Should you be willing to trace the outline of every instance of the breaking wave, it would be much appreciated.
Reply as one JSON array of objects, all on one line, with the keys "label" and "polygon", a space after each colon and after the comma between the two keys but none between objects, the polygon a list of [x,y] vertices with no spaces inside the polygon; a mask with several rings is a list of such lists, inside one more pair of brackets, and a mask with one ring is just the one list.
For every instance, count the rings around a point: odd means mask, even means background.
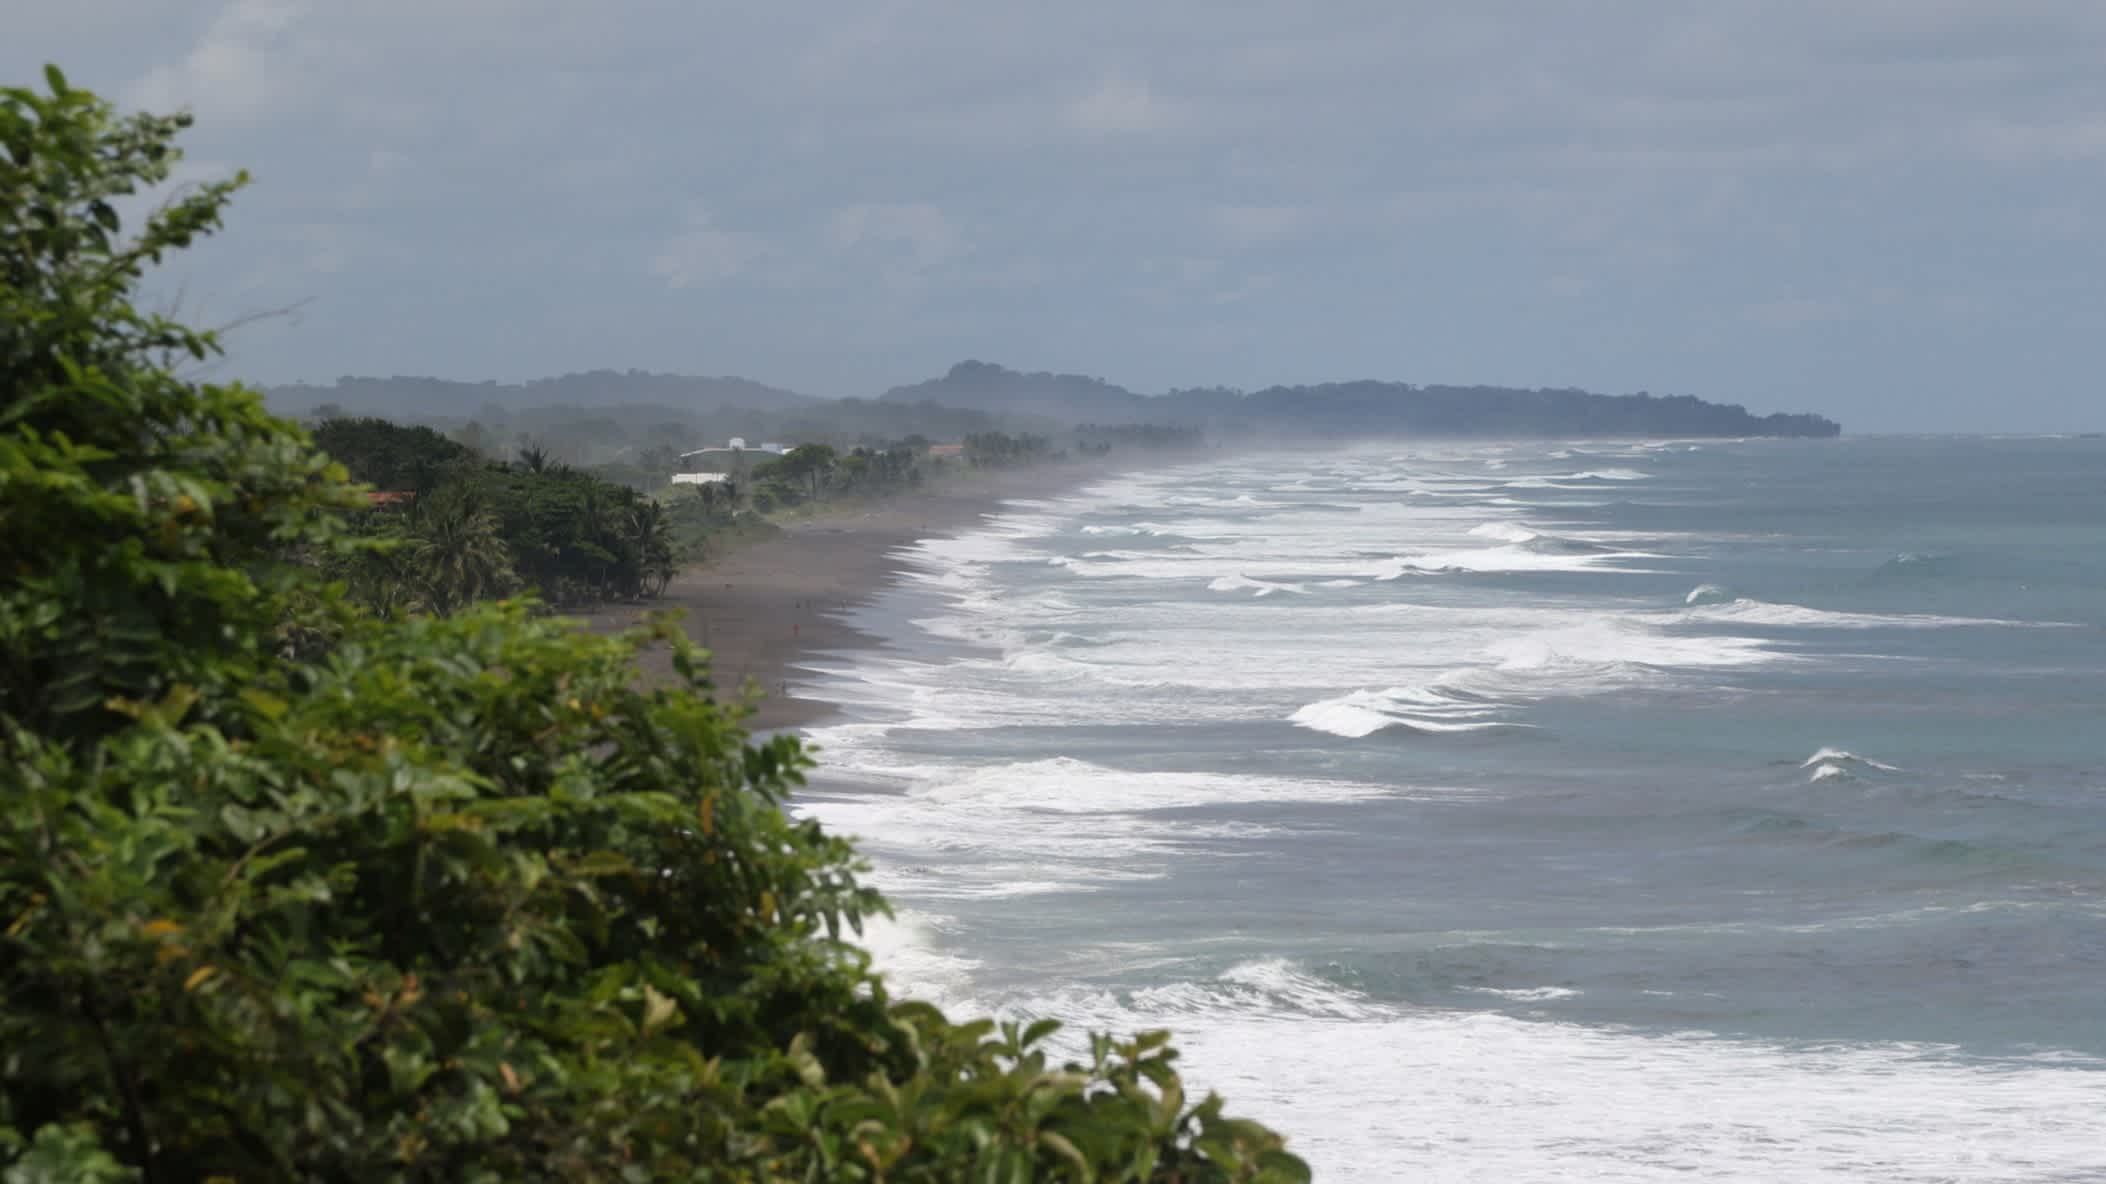
[{"label": "breaking wave", "polygon": [[1734,595],[1722,587],[1706,584],[1693,589],[1685,600],[1690,609],[1671,616],[1674,623],[1697,624],[1724,624],[1800,628],[1839,629],[1872,629],[1876,628],[1921,629],[1973,627],[2032,628],[2064,628],[2075,627],[2061,622],[2033,622],[2004,619],[1909,613],[1859,613],[1818,609],[1794,604],[1768,602]]},{"label": "breaking wave", "polygon": [[1824,747],[1802,761],[1799,768],[1810,771],[1808,781],[1816,783],[1832,780],[1857,778],[1872,770],[1890,773],[1901,772],[1898,767],[1860,756],[1849,751],[1830,747]]},{"label": "breaking wave", "polygon": [[1309,595],[1309,589],[1302,584],[1269,581],[1238,575],[1217,577],[1208,584],[1208,589],[1215,592],[1248,591],[1259,597],[1282,593]]},{"label": "breaking wave", "polygon": [[1499,717],[1508,705],[1461,690],[1437,687],[1395,687],[1382,691],[1359,691],[1302,706],[1289,717],[1290,722],[1320,732],[1356,740],[1391,728],[1426,734],[1478,732],[1522,726]]}]

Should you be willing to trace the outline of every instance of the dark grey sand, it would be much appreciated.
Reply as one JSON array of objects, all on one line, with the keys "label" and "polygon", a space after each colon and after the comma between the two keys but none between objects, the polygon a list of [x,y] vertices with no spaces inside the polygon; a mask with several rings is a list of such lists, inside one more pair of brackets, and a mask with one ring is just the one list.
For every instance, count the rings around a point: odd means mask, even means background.
[{"label": "dark grey sand", "polygon": [[[842,507],[789,526],[783,535],[746,545],[682,571],[658,601],[608,606],[583,618],[587,628],[604,633],[632,625],[654,609],[678,608],[689,636],[710,651],[713,679],[721,696],[735,694],[750,678],[766,695],[746,725],[756,732],[799,728],[823,718],[834,709],[824,702],[790,697],[786,692],[792,669],[805,654],[871,645],[876,640],[844,623],[847,611],[877,594],[900,576],[895,550],[921,539],[958,534],[975,528],[1008,499],[1055,496],[1112,470],[1096,464],[1061,464],[1019,470],[959,475],[925,491],[868,504]],[[661,650],[645,654],[640,665],[647,680],[670,678],[670,657]]]}]

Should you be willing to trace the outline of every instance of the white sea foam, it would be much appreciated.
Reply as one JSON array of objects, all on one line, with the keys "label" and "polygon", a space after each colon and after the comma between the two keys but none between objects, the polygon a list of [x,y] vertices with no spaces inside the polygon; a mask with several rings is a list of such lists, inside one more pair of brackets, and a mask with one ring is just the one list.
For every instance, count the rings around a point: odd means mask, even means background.
[{"label": "white sea foam", "polygon": [[[1562,550],[1535,546],[1536,539],[1487,548],[1469,548],[1418,553],[1399,557],[1395,562],[1398,572],[1437,573],[1583,572],[1606,569],[1629,560],[1658,558],[1646,552],[1602,550]],[[1381,578],[1390,579],[1396,576],[1384,574]],[[1616,568],[1629,572],[1638,569]]]},{"label": "white sea foam", "polygon": [[1095,524],[1083,526],[1079,532],[1087,536],[1108,537],[1172,538],[1177,534],[1166,525],[1142,522],[1133,524]]},{"label": "white sea foam", "polygon": [[1714,668],[1748,666],[1791,660],[1793,656],[1760,639],[1728,636],[1698,637],[1671,636],[1619,618],[1597,618],[1578,625],[1511,638],[1494,644],[1489,651],[1503,670],[1526,670],[1574,666],[1611,668],[1630,665],[1667,668]]},{"label": "white sea foam", "polygon": [[1485,730],[1508,726],[1498,721],[1474,722],[1418,718],[1402,713],[1391,713],[1380,695],[1368,692],[1355,692],[1348,696],[1308,705],[1298,709],[1289,717],[1291,722],[1314,730],[1348,738],[1360,738],[1388,729],[1398,728],[1426,733],[1456,733]]},{"label": "white sea foam", "polygon": [[1004,810],[1064,814],[1128,814],[1185,807],[1246,802],[1347,802],[1382,796],[1387,791],[1381,786],[1351,782],[1220,773],[1145,772],[1121,771],[1063,756],[978,770],[932,784],[910,795],[922,802],[969,804],[976,811]]},{"label": "white sea foam", "polygon": [[[938,961],[937,996],[950,1006],[1017,1017],[1051,1015],[1066,1022],[1061,1047],[1078,1052],[1085,1030],[1124,1032],[1167,1026],[1176,1033],[1188,1087],[1219,1090],[1244,1114],[1290,1133],[1290,1148],[1311,1162],[1320,1180],[1571,1182],[1761,1181],[1788,1184],[2079,1181],[2097,1177],[2096,1117],[2106,1102],[2106,1064],[2068,1057],[1979,1064],[1939,1059],[1937,1047],[1897,1044],[1796,1046],[1691,1033],[1648,1034],[1481,1013],[1420,1010],[1368,999],[1275,958],[1236,964],[1218,976],[1120,992],[1062,988],[986,997],[964,986]],[[1488,988],[1513,1003],[1557,1002],[1569,988]]]},{"label": "white sea foam", "polygon": [[1848,751],[1831,747],[1823,747],[1802,762],[1801,768],[1809,768],[1819,765],[1862,766],[1889,772],[1901,772],[1898,767],[1860,756]]},{"label": "white sea foam", "polygon": [[[1355,801],[1396,794],[1394,787],[1331,779],[1206,772],[1136,772],[1060,757],[975,768],[919,768],[907,773],[895,765],[875,770],[902,790],[809,800],[800,808],[835,832],[858,837],[880,859],[879,886],[926,900],[1086,891],[1108,883],[1158,878],[1163,860],[1177,851],[1190,854],[1254,832],[1247,823],[1202,823],[1161,813],[1204,806]],[[864,754],[852,749],[829,753],[830,767],[851,776],[865,773]],[[943,859],[942,871],[918,871],[933,856]]]},{"label": "white sea foam", "polygon": [[1347,738],[1361,738],[1395,727],[1425,733],[1454,733],[1534,726],[1518,713],[1529,704],[1549,697],[1594,695],[1679,677],[1690,671],[1708,671],[1792,661],[1796,656],[1760,639],[1728,636],[1673,636],[1638,620],[1613,617],[1583,617],[1555,626],[1495,635],[1475,650],[1476,664],[1449,669],[1424,685],[1393,686],[1381,691],[1360,690],[1304,704],[1287,717],[1299,726]]},{"label": "white sea foam", "polygon": [[1704,585],[1691,591],[1686,603],[1695,607],[1668,618],[1676,623],[1703,624],[1714,623],[1797,628],[1838,629],[1869,629],[1873,628],[1928,629],[1980,627],[2022,628],[2070,628],[2074,626],[2058,622],[2027,622],[2001,619],[1901,613],[1879,614],[1823,610],[1794,604],[1769,602],[1743,597],[1729,598],[1715,585]]},{"label": "white sea foam", "polygon": [[1509,543],[1527,543],[1541,537],[1537,532],[1517,522],[1507,521],[1500,521],[1482,524],[1471,529],[1469,533],[1474,536],[1490,538]]},{"label": "white sea foam", "polygon": [[1475,987],[1467,989],[1473,992],[1492,995],[1519,1002],[1547,1002],[1577,997],[1581,993],[1575,989],[1551,986],[1531,988],[1510,988]]},{"label": "white sea foam", "polygon": [[1587,485],[1573,483],[1569,480],[1553,476],[1528,476],[1501,482],[1502,487],[1508,489],[1535,490],[1557,490],[1586,491],[1592,488]]},{"label": "white sea foam", "polygon": [[1275,582],[1251,578],[1238,574],[1217,577],[1208,584],[1209,590],[1218,592],[1235,591],[1249,591],[1260,597],[1283,592],[1301,595],[1309,595],[1309,589],[1301,584]]},{"label": "white sea foam", "polygon": [[1289,717],[1291,722],[1310,729],[1348,738],[1362,738],[1394,727],[1431,734],[1481,731],[1511,726],[1500,717],[1501,705],[1459,697],[1434,688],[1394,687],[1384,691],[1360,691],[1303,706]]}]

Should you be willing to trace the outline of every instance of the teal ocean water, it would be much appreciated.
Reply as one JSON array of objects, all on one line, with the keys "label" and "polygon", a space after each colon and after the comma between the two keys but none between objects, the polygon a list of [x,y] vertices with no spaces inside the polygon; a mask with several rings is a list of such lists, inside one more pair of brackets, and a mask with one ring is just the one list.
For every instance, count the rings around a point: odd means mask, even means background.
[{"label": "teal ocean water", "polygon": [[1119,1028],[1174,1027],[1192,1079],[1289,1131],[1326,1180],[2106,1180],[2106,440],[1865,438],[1834,441],[1388,445],[1238,457],[1108,480],[1056,501],[1015,503],[982,531],[914,546],[909,579],[860,614],[889,646],[823,658],[805,688],[848,709],[814,734],[825,769],[803,808],[862,841],[902,918],[871,935],[880,963],[902,989],[953,1005]]}]

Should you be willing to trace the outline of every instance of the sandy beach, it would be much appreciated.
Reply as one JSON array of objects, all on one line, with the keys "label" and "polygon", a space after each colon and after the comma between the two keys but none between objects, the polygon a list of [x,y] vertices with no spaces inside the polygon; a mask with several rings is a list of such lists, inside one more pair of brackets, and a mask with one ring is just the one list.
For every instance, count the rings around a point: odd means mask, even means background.
[{"label": "sandy beach", "polygon": [[[582,618],[587,628],[603,633],[631,626],[652,610],[680,608],[688,635],[711,652],[713,679],[721,695],[731,695],[752,679],[766,694],[747,726],[757,732],[799,728],[831,714],[831,704],[789,696],[788,687],[798,660],[806,654],[873,644],[877,640],[843,623],[847,610],[882,591],[899,576],[894,551],[919,539],[956,534],[974,528],[1009,499],[1055,496],[1114,471],[1110,466],[1076,463],[1026,469],[962,474],[928,490],[872,503],[840,507],[787,527],[782,535],[743,546],[685,569],[656,601],[608,606]],[[646,654],[642,664],[646,678],[670,678],[670,657],[661,650]]]}]

